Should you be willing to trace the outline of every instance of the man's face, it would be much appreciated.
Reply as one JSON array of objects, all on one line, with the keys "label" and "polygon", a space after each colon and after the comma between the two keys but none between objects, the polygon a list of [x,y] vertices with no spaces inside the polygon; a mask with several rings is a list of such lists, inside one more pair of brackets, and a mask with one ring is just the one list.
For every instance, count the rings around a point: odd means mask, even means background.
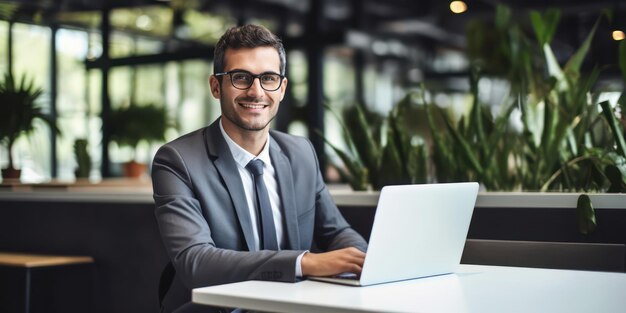
[{"label": "man's face", "polygon": [[[259,79],[255,78],[251,87],[245,90],[236,89],[231,82],[231,75],[223,75],[221,85],[214,75],[210,77],[211,90],[214,97],[220,99],[220,103],[223,117],[222,122],[225,130],[242,133],[246,131],[259,131],[268,129],[270,123],[276,116],[280,101],[283,99],[287,83],[286,78],[279,89],[275,91],[267,91],[262,88]],[[255,48],[229,49],[225,52],[225,65],[224,72],[236,70],[244,70],[254,74],[258,74],[271,72],[280,74],[280,62],[278,52],[273,47],[259,47]]]}]

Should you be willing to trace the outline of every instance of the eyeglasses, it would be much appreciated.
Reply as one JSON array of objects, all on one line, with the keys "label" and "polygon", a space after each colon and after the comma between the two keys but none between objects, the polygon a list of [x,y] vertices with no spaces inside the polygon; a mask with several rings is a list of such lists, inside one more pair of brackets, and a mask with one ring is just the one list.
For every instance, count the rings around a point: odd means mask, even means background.
[{"label": "eyeglasses", "polygon": [[253,74],[247,71],[241,70],[228,71],[230,72],[219,73],[213,74],[217,77],[226,75],[230,75],[230,79],[232,84],[236,89],[243,90],[249,89],[252,85],[255,78],[258,78],[260,82],[262,88],[267,91],[273,91],[277,90],[281,87],[284,76],[279,74],[270,72],[266,73],[257,74]]}]

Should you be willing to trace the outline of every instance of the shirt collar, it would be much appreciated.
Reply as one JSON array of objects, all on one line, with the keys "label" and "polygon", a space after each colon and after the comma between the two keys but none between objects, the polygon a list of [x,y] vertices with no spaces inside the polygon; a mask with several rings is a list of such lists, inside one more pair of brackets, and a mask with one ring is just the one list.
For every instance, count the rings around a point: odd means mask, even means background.
[{"label": "shirt collar", "polygon": [[231,152],[236,163],[242,167],[245,168],[248,163],[254,159],[259,159],[263,161],[265,165],[271,164],[271,161],[269,151],[270,140],[271,136],[268,135],[267,140],[261,152],[256,156],[250,153],[241,147],[234,141],[231,139],[225,131],[222,124],[222,120],[220,118],[219,124],[221,132]]}]

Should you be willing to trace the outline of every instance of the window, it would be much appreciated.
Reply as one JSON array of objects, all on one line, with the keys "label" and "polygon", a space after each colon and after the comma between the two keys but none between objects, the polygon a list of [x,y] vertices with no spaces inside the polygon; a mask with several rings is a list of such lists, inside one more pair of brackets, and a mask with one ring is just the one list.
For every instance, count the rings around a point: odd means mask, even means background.
[{"label": "window", "polygon": [[[50,66],[51,32],[49,28],[40,26],[16,23],[13,26],[13,74],[18,78],[24,75],[33,80],[34,84],[42,88],[44,92],[37,101],[48,113],[50,109]],[[22,182],[37,182],[49,179],[51,175],[51,153],[50,130],[39,120],[35,125],[35,131],[28,137],[23,136],[14,144],[13,153],[16,168],[22,168]]]},{"label": "window", "polygon": [[[89,124],[88,85],[89,77],[85,69],[84,61],[88,54],[88,32],[64,29],[59,29],[56,34],[57,60],[58,71],[57,76],[57,123],[62,135],[57,137],[57,175],[60,180],[73,180],[76,166],[74,150],[73,146],[76,139],[89,139]],[[93,141],[89,141],[89,146],[93,145]]]},{"label": "window", "polygon": [[0,21],[0,75],[4,75],[8,70],[8,39],[9,23],[5,21]]}]

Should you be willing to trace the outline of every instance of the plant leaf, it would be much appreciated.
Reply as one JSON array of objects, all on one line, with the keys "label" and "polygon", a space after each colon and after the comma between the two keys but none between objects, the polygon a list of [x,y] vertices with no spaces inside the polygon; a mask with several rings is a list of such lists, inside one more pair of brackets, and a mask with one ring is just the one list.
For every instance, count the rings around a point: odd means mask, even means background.
[{"label": "plant leaf", "polygon": [[444,117],[444,121],[449,133],[451,134],[455,141],[459,144],[464,157],[480,177],[482,177],[484,173],[483,167],[480,163],[475,153],[468,142],[464,139],[461,135],[450,123],[447,118]]},{"label": "plant leaf", "polygon": [[[342,130],[343,136],[344,139],[346,144],[350,150],[351,153],[356,153],[354,146],[355,146],[354,142],[352,140],[350,132],[348,128],[341,117],[340,116],[328,103],[324,103],[324,108],[330,112],[334,116],[336,120],[339,124]],[[320,132],[317,133],[322,137]]]},{"label": "plant leaf", "polygon": [[624,80],[624,84],[626,84],[626,40],[622,40],[619,45],[619,67],[622,72],[622,75]]},{"label": "plant leaf", "polygon": [[499,4],[498,4],[496,8],[495,24],[498,29],[502,30],[506,29],[509,24],[510,24],[511,18],[511,9],[507,6]]},{"label": "plant leaf", "polygon": [[[367,120],[364,110],[361,105],[357,104],[356,106],[357,118],[356,129],[350,131],[350,135],[355,145],[355,149],[357,152],[365,167],[371,169],[376,169],[379,165],[379,143],[374,139],[370,125]],[[370,173],[370,181],[374,183],[376,173],[372,170]]]},{"label": "plant leaf", "polygon": [[600,105],[604,116],[609,125],[614,137],[618,152],[623,156],[626,157],[626,142],[623,135],[622,131],[614,114],[609,102],[608,101],[604,101],[600,103]]},{"label": "plant leaf", "polygon": [[[349,173],[341,173],[347,178],[350,185],[354,190],[367,190],[367,169],[360,162],[343,151],[328,141],[329,140],[320,134],[322,133],[318,130],[314,130],[336,154],[337,154],[344,164],[348,172]],[[341,169],[339,166],[334,166],[338,169],[341,171]]]},{"label": "plant leaf", "polygon": [[542,46],[551,42],[555,32],[560,19],[560,11],[556,9],[548,9],[543,15],[535,10],[531,11],[530,16],[533,29],[540,45]]},{"label": "plant leaf", "polygon": [[581,194],[579,197],[577,202],[576,213],[577,220],[579,232],[586,235],[594,232],[597,226],[595,211],[593,207],[590,199],[587,194]]},{"label": "plant leaf", "polygon": [[556,58],[552,49],[549,44],[543,44],[543,50],[549,75],[555,78],[557,82],[556,86],[559,88],[556,90],[562,90],[566,88],[566,82],[564,79],[564,71],[561,67]]},{"label": "plant leaf", "polygon": [[564,72],[568,72],[572,75],[579,75],[581,66],[588,52],[595,33],[601,19],[598,19],[595,23],[591,31],[586,38],[583,43],[570,59],[569,59],[564,68]]},{"label": "plant leaf", "polygon": [[622,193],[626,192],[626,171],[622,172],[616,165],[607,165],[605,169],[605,174],[610,183],[610,185],[607,191],[609,193]]},{"label": "plant leaf", "polygon": [[[435,118],[433,114],[433,110],[441,110],[441,109],[432,104],[428,104],[425,98],[424,92],[422,92],[422,100],[425,105],[426,115],[430,133],[433,141],[433,160],[435,165],[437,180],[440,182],[444,182],[452,180],[455,172],[456,174],[458,165],[454,160],[453,153],[448,138],[443,136],[442,132],[439,131],[435,122]],[[421,90],[425,90],[424,85]],[[443,112],[440,116],[444,116]]]},{"label": "plant leaf", "polygon": [[381,159],[381,165],[379,169],[378,178],[377,182],[373,182],[373,189],[379,190],[384,186],[389,185],[406,184],[410,182],[406,179],[407,174],[404,169],[404,165],[401,159],[400,153],[398,150],[398,144],[395,137],[393,129],[390,127],[387,132],[387,143],[382,150]]},{"label": "plant leaf", "polygon": [[613,193],[622,192],[620,193],[626,192],[626,157],[621,156],[614,152],[609,152],[607,156],[611,163],[606,166],[605,170],[605,174],[610,183],[610,185],[607,192]]}]

